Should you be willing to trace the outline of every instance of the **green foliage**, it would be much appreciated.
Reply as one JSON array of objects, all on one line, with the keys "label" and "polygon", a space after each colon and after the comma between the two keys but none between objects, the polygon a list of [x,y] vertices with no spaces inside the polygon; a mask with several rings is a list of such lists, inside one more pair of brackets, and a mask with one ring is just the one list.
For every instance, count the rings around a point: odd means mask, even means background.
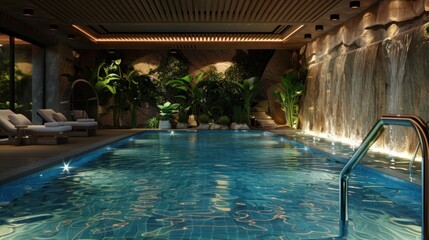
[{"label": "green foliage", "polygon": [[223,73],[218,72],[215,66],[211,65],[212,66],[209,66],[204,75],[205,75],[204,80],[207,81],[221,81],[225,79],[225,77]]},{"label": "green foliage", "polygon": [[232,118],[233,122],[239,123],[245,123],[246,121],[246,113],[244,109],[243,110],[241,106],[235,106],[233,107],[233,111]]},{"label": "green foliage", "polygon": [[260,88],[260,79],[257,77],[253,77],[243,81],[243,83],[234,82],[235,85],[239,92],[240,92],[242,100],[243,112],[245,118],[244,122],[250,125],[250,112],[251,106],[255,97],[259,94]]},{"label": "green foliage", "polygon": [[197,85],[202,91],[202,95],[199,104],[201,112],[208,114],[211,118],[216,119],[222,115],[232,115],[232,108],[234,105],[241,104],[240,93],[235,86],[232,81],[222,80],[218,81],[212,80],[203,80]]},{"label": "green foliage", "polygon": [[184,56],[182,52],[177,51],[174,53],[170,53],[161,59],[160,65],[157,68],[150,71],[149,74],[158,74],[157,80],[158,78],[157,84],[158,96],[156,100],[157,104],[160,104],[166,101],[173,101],[174,92],[172,95],[167,89],[166,83],[171,80],[178,79],[182,78],[182,77],[187,75],[189,70],[189,63],[188,59]]},{"label": "green foliage", "polygon": [[182,123],[186,123],[188,122],[189,114],[188,115],[187,111],[182,110],[180,111],[179,109],[179,112],[178,121]]},{"label": "green foliage", "polygon": [[197,110],[197,102],[201,96],[201,89],[198,88],[197,85],[204,75],[204,73],[200,73],[193,79],[191,75],[187,75],[181,78],[168,81],[165,85],[169,86],[175,90],[177,94],[174,97],[176,101],[181,103],[185,111],[189,111],[191,109],[191,114],[196,114]]},{"label": "green foliage", "polygon": [[157,105],[160,111],[161,120],[170,120],[173,114],[173,113],[177,112],[178,107],[179,109],[180,104],[176,103],[173,104],[169,102],[165,102],[165,103],[161,105]]},{"label": "green foliage", "polygon": [[278,103],[280,104],[285,114],[286,126],[290,127],[297,128],[299,119],[298,117],[299,111],[299,98],[302,94],[303,89],[304,87],[303,82],[306,77],[307,71],[303,70],[304,71],[292,71],[288,73],[283,76],[280,82],[276,87],[276,91],[273,92],[273,97],[277,98]]},{"label": "green foliage", "polygon": [[126,111],[130,110],[132,127],[137,127],[137,112],[143,101],[154,102],[150,99],[154,97],[154,92],[155,86],[148,75],[137,76],[136,71],[131,67],[122,63],[121,59],[111,60],[110,63],[103,62],[98,66],[97,75],[97,83],[95,84],[95,88],[99,97],[100,106],[101,105],[105,106],[113,101],[112,107],[113,111],[113,117],[114,127],[120,127],[120,120],[122,111]]},{"label": "green foliage", "polygon": [[209,122],[209,116],[206,114],[201,114],[198,116],[198,120],[200,124],[201,123],[205,124]]},{"label": "green foliage", "polygon": [[127,95],[130,106],[131,127],[137,127],[137,115],[138,109],[142,106],[142,102],[152,102],[154,90],[154,85],[151,81],[150,77],[147,75],[134,76],[135,72],[134,70],[129,73],[125,79],[128,81],[129,86]]},{"label": "green foliage", "polygon": [[[31,75],[26,75],[16,66],[13,68],[15,69],[14,73],[15,77],[14,85],[15,89],[15,97],[14,110],[20,113],[20,109],[28,109],[22,104],[31,105],[31,95],[27,94],[28,92],[28,88],[31,88]],[[9,56],[5,55],[1,47],[0,50],[0,108],[5,109],[10,107],[10,71],[10,63]]]},{"label": "green foliage", "polygon": [[230,118],[228,116],[224,115],[220,117],[219,116],[218,122],[219,124],[228,126],[230,122]]},{"label": "green foliage", "polygon": [[159,124],[159,119],[158,121],[157,117],[154,117],[150,118],[145,122],[144,127],[147,128],[158,128]]}]

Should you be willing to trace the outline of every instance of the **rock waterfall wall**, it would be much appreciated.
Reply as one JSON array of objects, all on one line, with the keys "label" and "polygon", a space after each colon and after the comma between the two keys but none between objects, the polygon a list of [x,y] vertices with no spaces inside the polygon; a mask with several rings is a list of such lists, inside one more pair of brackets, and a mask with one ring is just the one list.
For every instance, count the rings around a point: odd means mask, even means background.
[{"label": "rock waterfall wall", "polygon": [[[429,121],[429,46],[428,11],[429,1],[383,1],[361,15],[339,27],[337,31],[321,37],[308,45],[307,56],[309,64],[309,71],[300,113],[301,117],[303,130],[316,132],[361,142],[382,114],[413,114],[422,117],[425,121]],[[404,127],[389,127],[384,136],[377,144],[389,148],[393,148],[398,151],[414,151],[417,139],[413,131]],[[393,6],[392,2],[398,3]]]}]

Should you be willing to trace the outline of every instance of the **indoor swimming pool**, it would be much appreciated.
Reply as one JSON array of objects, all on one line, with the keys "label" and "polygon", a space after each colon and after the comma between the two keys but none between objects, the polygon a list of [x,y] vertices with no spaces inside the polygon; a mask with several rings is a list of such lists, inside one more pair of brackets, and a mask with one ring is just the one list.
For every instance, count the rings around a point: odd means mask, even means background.
[{"label": "indoor swimming pool", "polygon": [[253,131],[148,131],[72,159],[65,159],[63,163],[0,187],[0,239],[271,239],[421,239],[421,191],[419,185],[393,178],[363,166],[358,167],[350,181],[349,196],[350,220],[347,238],[339,238],[338,199],[338,176],[345,162],[330,157],[302,144],[268,132]]}]

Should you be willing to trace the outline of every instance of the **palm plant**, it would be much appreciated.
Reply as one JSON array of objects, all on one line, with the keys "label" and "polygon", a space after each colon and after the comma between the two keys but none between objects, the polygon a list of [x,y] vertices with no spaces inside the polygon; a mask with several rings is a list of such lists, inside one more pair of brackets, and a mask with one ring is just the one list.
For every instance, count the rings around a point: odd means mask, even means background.
[{"label": "palm plant", "polygon": [[298,125],[299,102],[299,98],[302,94],[304,86],[301,82],[302,74],[298,71],[291,71],[283,76],[280,81],[280,82],[276,87],[276,91],[273,92],[273,97],[277,98],[277,100],[281,107],[284,112],[286,121],[286,126],[296,128]]}]

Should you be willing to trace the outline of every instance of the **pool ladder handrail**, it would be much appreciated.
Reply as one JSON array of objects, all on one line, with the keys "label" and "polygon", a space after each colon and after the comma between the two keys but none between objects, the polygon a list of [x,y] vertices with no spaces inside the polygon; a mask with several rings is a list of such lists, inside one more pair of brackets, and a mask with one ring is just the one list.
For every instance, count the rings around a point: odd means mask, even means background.
[{"label": "pool ladder handrail", "polygon": [[[412,170],[414,169],[412,169],[416,158],[421,145],[420,142],[419,142],[415,150],[412,158],[409,164],[409,170],[410,174],[412,174]],[[426,121],[426,126],[428,126],[429,122],[429,120],[427,123]]]},{"label": "pool ladder handrail", "polygon": [[414,127],[417,133],[422,150],[422,161],[421,172],[422,182],[421,180],[422,188],[422,240],[429,240],[429,217],[428,213],[429,209],[429,184],[427,175],[429,172],[429,138],[428,127],[422,119],[413,115],[383,115],[374,126],[360,146],[355,152],[342,170],[339,177],[339,185],[340,189],[339,194],[340,236],[344,236],[347,234],[348,220],[348,185],[349,175],[359,162],[382,133],[384,130],[386,125],[397,125]]}]

